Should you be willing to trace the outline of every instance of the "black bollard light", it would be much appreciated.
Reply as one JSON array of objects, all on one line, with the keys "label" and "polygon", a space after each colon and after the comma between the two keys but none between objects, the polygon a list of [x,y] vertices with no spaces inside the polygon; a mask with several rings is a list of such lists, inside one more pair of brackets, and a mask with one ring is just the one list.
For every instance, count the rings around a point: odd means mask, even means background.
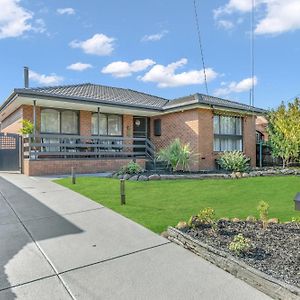
[{"label": "black bollard light", "polygon": [[76,176],[74,171],[74,167],[72,167],[71,170],[71,172],[72,184],[76,184]]},{"label": "black bollard light", "polygon": [[300,192],[298,193],[297,193],[294,199],[295,203],[295,210],[296,210],[300,211]]},{"label": "black bollard light", "polygon": [[120,179],[120,199],[121,205],[125,205],[126,203],[125,188],[125,179]]}]

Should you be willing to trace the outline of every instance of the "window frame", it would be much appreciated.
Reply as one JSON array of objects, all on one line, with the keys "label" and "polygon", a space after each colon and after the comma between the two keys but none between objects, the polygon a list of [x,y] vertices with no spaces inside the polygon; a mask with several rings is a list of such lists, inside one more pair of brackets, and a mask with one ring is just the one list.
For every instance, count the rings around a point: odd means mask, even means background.
[{"label": "window frame", "polygon": [[[123,122],[123,115],[119,114],[115,114],[105,113],[100,112],[100,114],[105,116],[106,118],[106,134],[102,135],[104,134],[93,133],[92,130],[92,125],[91,128],[91,132],[92,136],[112,137],[122,137],[124,136],[123,127],[124,129]],[[108,124],[108,117],[110,116],[118,116],[120,118],[121,122],[121,135],[109,135],[108,132],[109,131]],[[97,120],[98,112],[93,112],[91,118],[91,126],[92,124],[93,116],[97,116],[96,117]]]},{"label": "window frame", "polygon": [[[230,151],[243,151],[244,149],[244,141],[243,137],[244,129],[244,118],[241,116],[235,116],[215,114],[213,116],[213,131],[214,135],[213,144],[213,151],[217,153],[221,152]],[[236,120],[234,128],[235,134],[223,134],[219,132],[221,132],[221,118],[223,117],[227,117],[234,118],[235,120],[239,119],[241,123],[241,129],[240,127],[241,134],[237,134],[237,125]],[[221,150],[221,139],[231,139],[236,141],[241,140],[241,150],[236,150],[238,149],[232,150]],[[215,133],[215,125],[214,121],[215,117],[218,117],[218,131],[219,133]],[[218,138],[219,140],[218,150],[215,150],[215,139]]]},{"label": "window frame", "polygon": [[[49,109],[58,111],[59,113],[59,133],[55,132],[45,132],[41,131],[41,134],[51,134],[56,135],[54,134],[61,135],[79,135],[80,133],[80,112],[77,110],[66,109],[47,107],[42,107],[40,110],[40,128],[42,125],[42,111],[45,110],[49,110]],[[78,122],[77,123],[77,133],[63,133],[62,130],[62,112],[66,112],[64,111],[71,111],[76,113]]]}]

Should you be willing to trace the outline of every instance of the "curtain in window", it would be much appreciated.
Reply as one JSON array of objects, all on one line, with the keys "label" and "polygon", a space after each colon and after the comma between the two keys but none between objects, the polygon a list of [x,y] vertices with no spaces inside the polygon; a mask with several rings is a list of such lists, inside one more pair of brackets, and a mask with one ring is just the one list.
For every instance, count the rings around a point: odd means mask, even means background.
[{"label": "curtain in window", "polygon": [[108,115],[108,135],[119,136],[123,135],[122,134],[122,117],[118,115]]},{"label": "curtain in window", "polygon": [[225,116],[215,115],[214,118],[214,151],[233,151],[235,150],[242,151],[242,118],[238,117]]},{"label": "curtain in window", "polygon": [[[100,135],[107,135],[107,116],[104,114],[100,114],[99,123]],[[98,124],[97,126],[98,114],[96,113],[95,112],[92,116],[92,133],[93,135],[97,135],[98,133]]]},{"label": "curtain in window", "polygon": [[78,134],[78,113],[74,111],[67,110],[61,112],[61,133],[66,134]]},{"label": "curtain in window", "polygon": [[46,133],[60,133],[60,112],[54,109],[43,109],[41,112],[41,132]]}]

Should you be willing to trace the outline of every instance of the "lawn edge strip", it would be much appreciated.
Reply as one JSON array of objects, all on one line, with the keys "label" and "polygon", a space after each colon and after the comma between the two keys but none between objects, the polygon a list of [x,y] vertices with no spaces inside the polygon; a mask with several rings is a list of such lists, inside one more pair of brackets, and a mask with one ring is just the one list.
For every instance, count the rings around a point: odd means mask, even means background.
[{"label": "lawn edge strip", "polygon": [[286,299],[295,300],[300,298],[300,289],[295,286],[287,284],[272,277],[236,259],[232,256],[225,252],[217,249],[199,241],[180,231],[172,227],[168,227],[168,239],[173,242],[187,249],[208,261],[236,277],[244,281],[248,284],[270,296],[275,299]]}]

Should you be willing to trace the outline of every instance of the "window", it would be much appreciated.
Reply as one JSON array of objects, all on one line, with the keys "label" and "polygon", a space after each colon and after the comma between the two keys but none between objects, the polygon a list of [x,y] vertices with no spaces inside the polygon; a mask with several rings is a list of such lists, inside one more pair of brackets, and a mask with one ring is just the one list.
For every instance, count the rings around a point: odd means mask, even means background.
[{"label": "window", "polygon": [[233,151],[235,150],[242,151],[243,147],[242,138],[243,140],[242,131],[242,117],[236,117],[226,116],[214,115],[214,151]]},{"label": "window", "polygon": [[79,115],[77,111],[66,110],[52,109],[42,109],[41,114],[41,133],[48,133],[71,134],[78,134],[79,130],[78,126],[79,122]]},{"label": "window", "polygon": [[154,122],[154,135],[157,136],[161,136],[161,119],[155,119]]},{"label": "window", "polygon": [[52,109],[43,109],[41,112],[41,132],[46,133],[60,133],[60,113],[58,110]]},{"label": "window", "polygon": [[61,132],[65,134],[77,134],[78,132],[78,113],[74,111],[67,110],[61,112]]},{"label": "window", "polygon": [[[104,114],[100,114],[99,123],[99,130],[100,130],[99,134],[102,135],[118,136],[122,136],[122,117],[121,115],[117,115],[109,114],[111,115]],[[97,112],[92,115],[92,134],[97,136],[98,132],[98,126],[97,124],[98,116]]]}]

